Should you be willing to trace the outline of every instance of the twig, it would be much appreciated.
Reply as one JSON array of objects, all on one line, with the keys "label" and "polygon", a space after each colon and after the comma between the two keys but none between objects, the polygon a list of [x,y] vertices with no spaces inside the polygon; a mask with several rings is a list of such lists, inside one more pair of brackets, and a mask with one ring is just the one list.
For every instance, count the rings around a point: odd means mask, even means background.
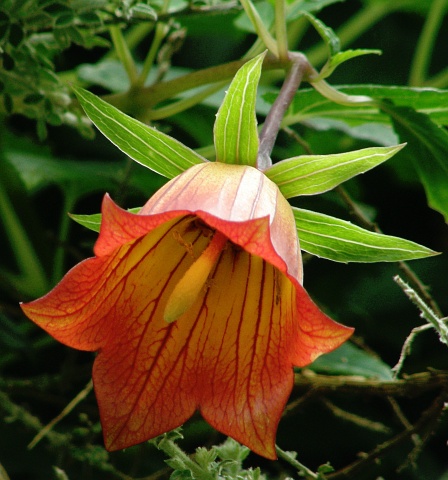
[{"label": "twig", "polygon": [[39,432],[28,445],[28,449],[30,450],[45,436],[50,432],[55,425],[72,411],[81,401],[85,399],[87,395],[92,391],[93,385],[91,379],[89,382],[76,396],[61,412],[59,415],[58,415],[45,426]]},{"label": "twig", "polygon": [[321,402],[325,407],[329,409],[333,415],[344,420],[352,423],[360,427],[368,429],[376,432],[390,434],[392,433],[391,428],[387,426],[380,422],[372,421],[367,418],[357,415],[347,411],[340,408],[328,399],[322,399]]},{"label": "twig", "polygon": [[403,344],[397,364],[391,369],[394,375],[394,378],[397,378],[402,369],[404,362],[406,358],[411,352],[412,344],[418,334],[424,331],[431,329],[433,325],[427,324],[421,326],[413,328]]},{"label": "twig", "polygon": [[334,473],[327,476],[328,480],[340,480],[357,478],[358,475],[367,468],[370,468],[375,465],[379,458],[383,457],[393,449],[415,435],[430,435],[436,422],[445,408],[447,390],[443,390],[426,411],[421,416],[417,422],[413,425],[411,429],[406,429],[391,439],[381,444],[360,459],[355,461],[349,465]]},{"label": "twig", "polygon": [[322,395],[335,392],[341,393],[367,395],[402,397],[407,397],[411,398],[416,397],[424,393],[438,389],[448,389],[448,371],[433,371],[417,373],[398,380],[389,380],[387,381],[354,376],[336,376],[315,374],[307,371],[302,371],[304,372],[295,374],[294,380],[295,388],[299,390],[308,392],[311,389]]},{"label": "twig", "polygon": [[448,327],[446,323],[444,318],[440,318],[420,297],[415,290],[414,290],[408,285],[407,285],[398,275],[394,277],[394,280],[400,287],[407,296],[421,312],[421,317],[423,318],[438,332],[440,341],[448,346]]},{"label": "twig", "polygon": [[316,480],[320,477],[315,473],[313,472],[307,467],[298,461],[294,456],[294,455],[289,452],[283,450],[278,446],[276,444],[276,451],[279,458],[281,458],[287,462],[299,472],[304,478],[309,479]]}]

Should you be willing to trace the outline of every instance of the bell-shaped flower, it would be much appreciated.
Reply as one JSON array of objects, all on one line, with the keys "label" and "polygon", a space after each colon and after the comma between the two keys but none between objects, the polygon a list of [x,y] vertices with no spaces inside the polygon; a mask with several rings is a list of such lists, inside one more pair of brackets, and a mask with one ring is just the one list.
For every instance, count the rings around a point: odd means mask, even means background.
[{"label": "bell-shaped flower", "polygon": [[[172,179],[151,198],[137,214],[122,210],[106,195],[103,202],[100,234],[94,248],[95,257],[85,260],[73,268],[52,291],[42,298],[21,305],[26,315],[60,342],[77,349],[98,352],[94,363],[93,378],[106,445],[109,450],[121,449],[147,440],[181,425],[198,410],[209,424],[267,458],[275,458],[275,435],[282,413],[293,386],[293,366],[306,366],[320,355],[339,347],[353,331],[331,320],[312,301],[302,285],[302,268],[296,213],[284,198],[305,190],[311,178],[312,184],[329,188],[336,182],[321,178],[329,169],[325,159],[312,159],[311,163],[295,165],[296,159],[263,172],[256,168],[259,149],[255,110],[256,92],[263,56],[259,56],[245,64],[235,77],[217,116],[215,131],[216,162],[209,162],[177,141],[128,117],[88,92],[76,91],[89,116],[110,139],[137,161]],[[344,175],[334,177],[340,182],[358,167],[344,167]]]},{"label": "bell-shaped flower", "polygon": [[293,366],[305,366],[320,355],[338,347],[353,331],[332,321],[313,303],[301,284],[301,257],[292,210],[276,185],[254,167],[215,162],[194,166],[168,183],[151,198],[137,215],[118,208],[107,195],[103,201],[101,232],[94,250],[96,256],[75,266],[48,295],[21,306],[29,317],[59,341],[77,349],[99,352],[94,364],[93,377],[107,449],[114,450],[139,443],[181,425],[198,409],[212,426],[268,458],[275,458],[275,435],[281,415],[293,385]]}]

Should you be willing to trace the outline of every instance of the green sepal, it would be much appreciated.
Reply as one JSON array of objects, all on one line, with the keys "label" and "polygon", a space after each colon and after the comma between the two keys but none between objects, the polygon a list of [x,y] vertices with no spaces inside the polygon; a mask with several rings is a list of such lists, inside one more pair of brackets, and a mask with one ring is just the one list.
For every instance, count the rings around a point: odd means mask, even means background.
[{"label": "green sepal", "polygon": [[372,147],[344,153],[325,155],[305,155],[284,160],[275,164],[264,172],[279,188],[283,195],[287,198],[302,195],[311,195],[323,193],[333,188],[343,182],[361,173],[368,171],[391,157],[401,149],[405,144],[389,147]]},{"label": "green sepal", "polygon": [[244,64],[238,71],[233,79],[222,104],[218,111],[214,127],[214,139],[217,161],[232,164],[238,164],[256,166],[259,145],[256,114],[255,110],[257,89],[265,53],[263,53]]},{"label": "green sepal", "polygon": [[316,256],[343,263],[354,262],[368,263],[377,262],[391,262],[416,259],[437,255],[433,250],[402,238],[371,232],[349,222],[319,213],[292,207],[297,229],[301,249]]},{"label": "green sepal", "polygon": [[173,138],[132,118],[93,94],[83,89],[73,86],[74,92],[89,118],[104,135],[121,150],[132,159],[146,167],[168,178],[173,178],[192,166],[207,161],[189,148]]},{"label": "green sepal", "polygon": [[[102,218],[102,214],[100,213],[87,215],[79,214],[70,214],[69,215],[72,220],[88,229],[98,233],[100,229]],[[128,212],[136,214],[141,210],[141,207],[134,208],[128,209]]]}]

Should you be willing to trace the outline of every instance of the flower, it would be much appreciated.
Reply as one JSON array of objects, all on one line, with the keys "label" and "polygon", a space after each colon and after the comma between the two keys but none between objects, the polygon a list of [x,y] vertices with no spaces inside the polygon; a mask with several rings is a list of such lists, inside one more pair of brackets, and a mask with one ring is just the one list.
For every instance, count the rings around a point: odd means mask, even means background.
[{"label": "flower", "polygon": [[198,409],[211,426],[244,444],[259,454],[271,459],[275,459],[275,435],[281,415],[293,385],[293,366],[305,366],[320,355],[337,347],[351,335],[352,330],[332,321],[314,304],[302,286],[302,265],[295,224],[291,208],[274,183],[252,166],[205,162],[190,168],[160,189],[136,215],[121,209],[106,195],[103,202],[101,231],[94,249],[95,256],[76,265],[50,293],[40,299],[21,305],[26,315],[62,343],[81,350],[98,351],[93,370],[93,378],[107,449],[114,450],[140,443],[181,425]]}]

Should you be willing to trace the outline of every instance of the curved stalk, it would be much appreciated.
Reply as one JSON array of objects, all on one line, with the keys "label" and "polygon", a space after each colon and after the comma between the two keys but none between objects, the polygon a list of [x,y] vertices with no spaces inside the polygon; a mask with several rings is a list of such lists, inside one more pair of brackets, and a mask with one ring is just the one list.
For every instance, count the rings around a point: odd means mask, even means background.
[{"label": "curved stalk", "polygon": [[421,33],[418,42],[414,57],[412,62],[409,79],[409,86],[422,86],[427,75],[429,65],[436,38],[441,25],[448,2],[447,0],[434,0],[432,3]]},{"label": "curved stalk", "polygon": [[132,55],[124,38],[120,27],[116,26],[111,26],[109,30],[117,55],[119,59],[123,65],[126,71],[131,85],[133,85],[137,78],[137,71],[135,63],[132,57]]}]

